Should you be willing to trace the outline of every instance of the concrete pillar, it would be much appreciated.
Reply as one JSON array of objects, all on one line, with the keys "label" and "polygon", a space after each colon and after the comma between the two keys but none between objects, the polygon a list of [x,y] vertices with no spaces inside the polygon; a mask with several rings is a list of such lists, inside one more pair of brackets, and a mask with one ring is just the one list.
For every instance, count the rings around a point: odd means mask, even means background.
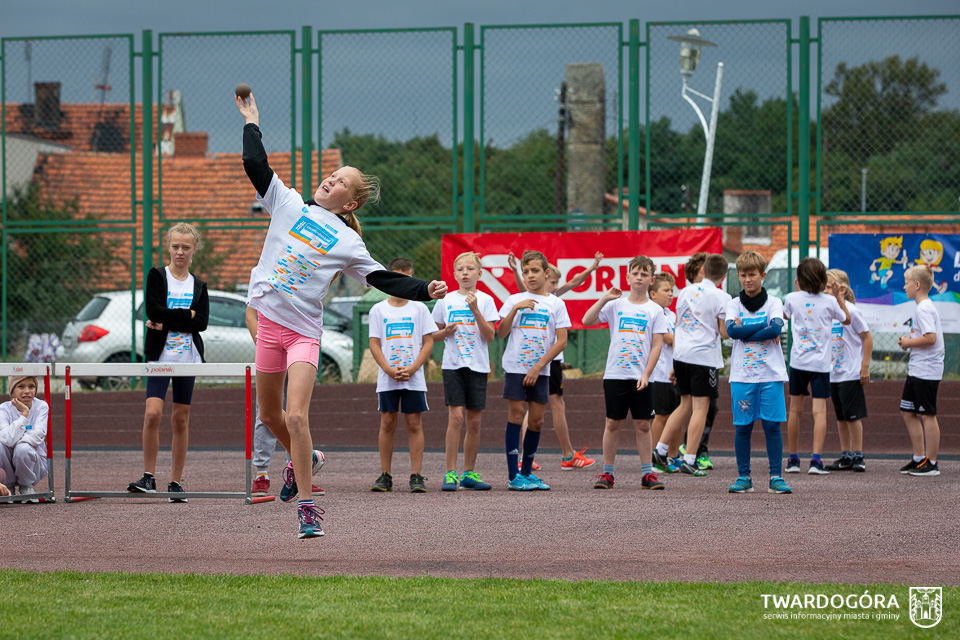
[{"label": "concrete pillar", "polygon": [[605,85],[603,64],[597,63],[566,64],[567,106],[569,129],[567,161],[567,211],[579,210],[588,216],[602,215],[604,208],[604,195],[606,187],[605,162]]}]

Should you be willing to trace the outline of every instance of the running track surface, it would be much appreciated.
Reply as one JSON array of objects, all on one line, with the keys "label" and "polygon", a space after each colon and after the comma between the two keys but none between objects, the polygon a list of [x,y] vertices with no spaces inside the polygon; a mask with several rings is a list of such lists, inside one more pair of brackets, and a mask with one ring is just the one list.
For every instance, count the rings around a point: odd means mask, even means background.
[{"label": "running track surface", "polygon": [[[760,452],[754,453],[755,494],[733,495],[725,491],[736,475],[733,457],[715,455],[716,470],[706,478],[665,476],[665,491],[641,491],[639,456],[626,454],[633,438],[622,436],[615,487],[607,492],[591,488],[595,469],[560,472],[558,454],[543,452],[541,477],[554,486],[552,492],[507,492],[504,454],[482,452],[477,467],[494,486],[493,491],[442,493],[443,454],[427,452],[424,467],[430,492],[412,495],[406,488],[410,457],[401,449],[394,455],[394,477],[399,490],[384,495],[368,491],[379,470],[377,451],[327,450],[327,463],[316,480],[328,493],[317,501],[326,511],[326,538],[297,541],[295,507],[278,501],[245,506],[240,499],[193,499],[185,505],[144,497],[66,503],[63,499],[63,456],[56,456],[57,504],[0,505],[5,543],[17,553],[3,554],[0,567],[42,571],[65,570],[137,572],[484,577],[709,581],[770,580],[820,582],[960,585],[960,535],[957,528],[956,497],[960,492],[958,462],[943,461],[944,475],[930,479],[899,475],[900,458],[867,458],[867,473],[837,472],[827,476],[788,475],[794,495],[765,493],[766,460]],[[121,490],[141,474],[141,454],[132,450],[73,452],[74,490]],[[187,490],[242,491],[244,479],[242,451],[190,451],[184,481]],[[158,485],[165,488],[169,470],[169,451],[160,452]],[[283,455],[278,452],[272,463],[273,492],[277,492]]]}]

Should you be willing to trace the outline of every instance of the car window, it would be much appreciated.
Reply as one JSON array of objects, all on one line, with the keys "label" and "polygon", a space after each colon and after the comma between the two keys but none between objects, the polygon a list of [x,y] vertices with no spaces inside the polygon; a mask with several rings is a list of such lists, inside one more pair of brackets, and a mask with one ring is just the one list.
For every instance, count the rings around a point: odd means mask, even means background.
[{"label": "car window", "polygon": [[109,298],[97,296],[90,300],[76,316],[76,320],[82,322],[93,320],[99,317],[110,302]]},{"label": "car window", "polygon": [[246,327],[245,320],[245,315],[246,305],[239,301],[231,299],[210,296],[209,301],[209,317],[208,324],[211,326],[220,326],[236,328],[242,328]]}]

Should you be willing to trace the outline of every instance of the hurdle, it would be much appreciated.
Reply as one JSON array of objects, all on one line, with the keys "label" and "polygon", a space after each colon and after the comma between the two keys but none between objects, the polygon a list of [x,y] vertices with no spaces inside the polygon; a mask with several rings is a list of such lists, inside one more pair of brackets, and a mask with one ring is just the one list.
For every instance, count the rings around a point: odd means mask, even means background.
[{"label": "hurdle", "polygon": [[43,399],[50,407],[46,435],[48,491],[25,496],[21,495],[15,495],[0,497],[0,503],[22,502],[32,499],[38,499],[42,502],[48,502],[52,503],[56,501],[54,493],[54,473],[52,461],[53,453],[52,424],[53,409],[52,411],[50,379],[52,365],[48,363],[0,363],[0,376],[23,375],[43,377],[44,381],[44,388]]},{"label": "hurdle", "polygon": [[[56,363],[55,373],[64,377],[65,381],[65,502],[101,498],[243,498],[246,504],[265,502],[273,500],[275,496],[251,497],[253,424],[251,364],[238,363],[204,363],[200,364],[162,363]],[[71,486],[72,442],[72,375],[87,376],[151,377],[173,377],[184,376],[207,377],[245,377],[245,451],[246,483],[244,492],[189,492],[177,493],[161,492],[149,493],[118,491],[74,491]]]}]

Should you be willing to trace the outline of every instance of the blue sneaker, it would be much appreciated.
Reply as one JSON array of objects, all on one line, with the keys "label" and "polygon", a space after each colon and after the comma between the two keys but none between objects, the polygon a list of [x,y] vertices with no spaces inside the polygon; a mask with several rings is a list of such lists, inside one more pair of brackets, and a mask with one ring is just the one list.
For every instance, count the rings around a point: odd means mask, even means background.
[{"label": "blue sneaker", "polygon": [[669,464],[666,473],[675,473],[679,472],[682,465],[683,461],[682,457],[677,457],[669,460]]},{"label": "blue sneaker", "polygon": [[458,476],[456,471],[449,471],[445,474],[441,489],[443,491],[447,491],[456,492],[458,489]]},{"label": "blue sneaker", "polygon": [[783,478],[779,476],[771,476],[768,493],[787,494],[792,493],[792,488],[786,484]]},{"label": "blue sneaker", "polygon": [[531,473],[526,476],[525,475],[525,479],[534,486],[537,490],[548,491],[550,490],[550,486],[545,483],[531,472]]},{"label": "blue sneaker", "polygon": [[733,493],[747,493],[754,492],[754,488],[750,477],[741,476],[728,488],[728,492]]},{"label": "blue sneaker", "polygon": [[[284,469],[281,475],[284,485],[279,494],[281,501],[285,502],[289,502],[295,499],[298,495],[298,490],[292,463],[292,461],[288,461],[287,465]],[[312,475],[316,475],[325,463],[325,456],[320,450],[314,450],[312,458]]]},{"label": "blue sneaker", "polygon": [[529,491],[536,490],[538,487],[532,483],[524,476],[519,474],[514,477],[514,479],[508,482],[508,490],[515,491]]},{"label": "blue sneaker", "polygon": [[472,471],[465,471],[460,480],[460,487],[463,489],[469,489],[479,491],[491,490],[491,485],[482,481],[478,472],[470,470]]},{"label": "blue sneaker", "polygon": [[299,532],[298,537],[300,539],[320,537],[325,535],[321,525],[323,510],[313,505],[305,504],[298,507]]},{"label": "blue sneaker", "polygon": [[288,461],[287,465],[283,470],[281,475],[284,485],[280,492],[279,497],[282,502],[289,502],[297,498],[298,494],[298,490],[292,463],[292,461]]}]

